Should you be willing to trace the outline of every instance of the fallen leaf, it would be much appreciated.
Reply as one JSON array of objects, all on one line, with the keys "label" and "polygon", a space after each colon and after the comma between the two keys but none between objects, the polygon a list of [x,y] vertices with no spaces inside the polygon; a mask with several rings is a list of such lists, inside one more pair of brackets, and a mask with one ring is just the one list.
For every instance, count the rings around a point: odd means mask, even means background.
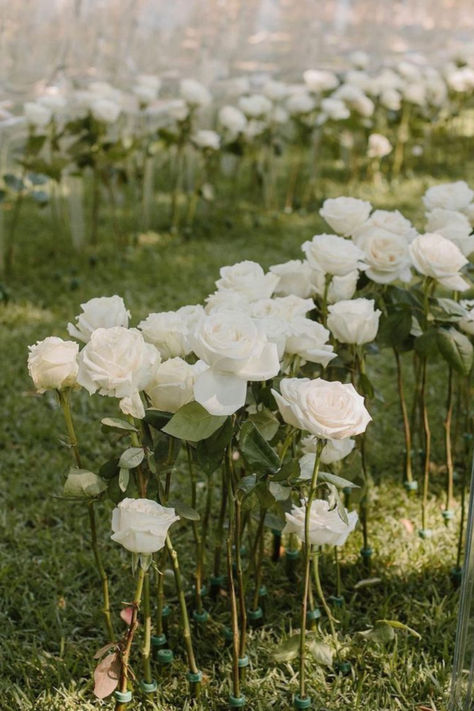
[{"label": "fallen leaf", "polygon": [[410,535],[413,534],[414,530],[414,526],[412,522],[408,519],[403,518],[400,521],[403,526]]},{"label": "fallen leaf", "polygon": [[120,672],[120,663],[118,654],[115,652],[108,655],[101,660],[94,671],[94,694],[97,698],[102,699],[112,694],[118,685]]}]

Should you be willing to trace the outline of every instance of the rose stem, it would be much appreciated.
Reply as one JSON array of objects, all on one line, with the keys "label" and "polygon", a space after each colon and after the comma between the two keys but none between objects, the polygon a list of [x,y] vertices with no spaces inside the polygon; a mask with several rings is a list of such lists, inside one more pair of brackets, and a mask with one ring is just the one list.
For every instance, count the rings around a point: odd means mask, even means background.
[{"label": "rose stem", "polygon": [[431,433],[430,429],[428,411],[426,400],[426,392],[427,360],[423,357],[422,368],[421,391],[421,406],[423,423],[424,439],[425,440],[423,489],[422,498],[422,530],[426,530],[426,510],[428,497],[430,466]]},{"label": "rose stem", "polygon": [[313,573],[316,590],[328,618],[337,656],[338,654],[338,641],[336,631],[334,624],[335,619],[332,614],[332,612],[326,600],[321,584],[319,570],[319,551],[316,551],[313,556]]},{"label": "rose stem", "polygon": [[334,547],[334,553],[336,573],[336,594],[339,598],[341,595],[342,586],[341,577],[341,573],[339,557],[338,552],[338,547],[336,544]]},{"label": "rose stem", "polygon": [[265,509],[261,507],[259,522],[255,538],[252,557],[254,561],[255,583],[255,587],[252,608],[255,611],[259,605],[259,594],[262,577],[262,566],[264,550],[264,534]]},{"label": "rose stem", "polygon": [[216,579],[220,577],[220,565],[221,557],[224,526],[227,505],[228,491],[228,483],[225,470],[225,465],[223,465],[221,474],[222,478],[222,492],[220,509],[216,534],[216,540],[214,556],[214,576]]},{"label": "rose stem", "polygon": [[420,413],[421,391],[421,375],[422,365],[421,360],[414,350],[413,359],[413,371],[415,382],[413,393],[414,392],[410,417],[410,427],[413,441],[416,433],[418,437],[418,445],[421,449],[422,446],[420,428]]},{"label": "rose stem", "polygon": [[165,556],[161,555],[158,560],[157,581],[157,600],[156,623],[156,628],[157,636],[163,635],[164,631],[163,621],[164,595],[164,574],[161,568],[164,568]]},{"label": "rose stem", "polygon": [[94,165],[92,180],[92,212],[91,216],[92,220],[91,229],[91,244],[95,247],[98,243],[98,223],[100,203],[100,184],[99,186],[100,177],[98,168]]},{"label": "rose stem", "polygon": [[[229,478],[231,483],[232,497],[234,503],[235,511],[234,542],[236,561],[236,573],[238,592],[239,615],[240,619],[239,658],[245,657],[247,616],[245,601],[245,589],[243,575],[241,553],[241,531],[242,527],[241,514],[241,502],[237,488],[236,475],[232,457],[232,449],[229,445],[227,458],[229,471]],[[240,671],[243,679],[245,676],[245,667],[241,667]]]},{"label": "rose stem", "polygon": [[288,186],[285,204],[285,212],[292,212],[293,208],[293,203],[295,190],[302,164],[302,162],[299,149],[296,149],[291,170],[290,173]]},{"label": "rose stem", "polygon": [[[183,635],[185,644],[189,670],[193,674],[199,674],[195,659],[192,641],[191,631],[184,592],[181,575],[178,557],[176,550],[174,549],[169,534],[166,539],[166,546],[171,562],[175,579],[175,583],[179,601],[183,631]],[[196,681],[191,683],[191,695],[195,698],[199,697],[200,689],[200,681]]]},{"label": "rose stem", "polygon": [[[280,455],[280,461],[282,465],[283,463],[290,444],[293,448],[296,430],[290,426],[288,428],[288,433],[284,441]],[[273,546],[272,561],[277,563],[280,558],[281,542],[281,531],[273,531]],[[292,365],[292,376],[294,375],[298,367],[299,361],[298,357],[295,355]]]},{"label": "rose stem", "polygon": [[[147,479],[143,472],[141,465],[136,466],[137,481],[139,492],[141,498],[146,498],[147,490]],[[143,446],[140,440],[137,432],[132,431],[130,434],[130,439],[133,446],[139,448]],[[138,424],[133,417],[128,418],[132,424],[136,426]]]},{"label": "rose stem", "polygon": [[471,439],[470,401],[470,379],[471,373],[465,378],[465,404],[464,409],[465,413],[464,434],[465,454],[461,487],[461,516],[458,543],[456,567],[457,571],[461,569],[461,561],[466,513],[466,495],[467,475],[468,467],[467,463],[472,459],[470,452],[471,447],[470,443]]},{"label": "rose stem", "polygon": [[[192,526],[196,549],[196,559],[197,561],[195,575],[195,596],[196,610],[200,615],[203,611],[203,606],[201,593],[202,579],[202,559],[203,555],[202,544],[202,540],[198,526],[198,522],[193,520]],[[186,447],[188,467],[191,483],[191,508],[196,509],[197,500],[196,479],[195,468],[194,470],[191,448],[189,442],[186,442]]]},{"label": "rose stem", "polygon": [[[88,510],[92,548],[96,566],[102,584],[103,600],[103,611],[109,641],[114,641],[114,634],[111,616],[110,606],[109,583],[107,574],[104,567],[98,544],[96,518],[94,504],[94,500],[88,501]],[[64,416],[70,447],[73,454],[73,458],[78,468],[82,468],[77,438],[72,417],[69,398],[69,392],[58,390],[58,397]]]},{"label": "rose stem", "polygon": [[229,599],[231,611],[232,641],[232,693],[235,698],[240,698],[240,683],[238,659],[239,659],[239,628],[237,603],[233,573],[232,558],[232,544],[234,523],[233,518],[233,509],[230,488],[226,492],[229,496],[229,521],[226,544],[227,564],[227,570],[229,590]]},{"label": "rose stem", "polygon": [[[446,511],[450,511],[452,506],[453,496],[453,477],[454,473],[453,468],[451,429],[453,409],[453,371],[451,367],[449,367],[448,376],[448,389],[446,409],[446,416],[444,424],[445,432],[445,448],[447,473],[446,490]],[[445,522],[448,523],[448,518]]]},{"label": "rose stem", "polygon": [[[145,571],[139,563],[137,583],[134,599],[132,605],[132,616],[125,642],[125,645],[121,653],[121,668],[119,686],[119,690],[123,693],[127,692],[127,687],[129,668],[129,661],[132,644],[135,632],[138,625],[137,619],[143,588],[145,576]],[[115,711],[124,711],[125,707],[124,703],[116,700]]]},{"label": "rose stem", "polygon": [[303,593],[301,605],[300,637],[299,660],[299,694],[300,698],[305,698],[306,694],[305,685],[305,648],[306,628],[307,606],[310,581],[311,548],[310,537],[310,523],[311,507],[316,490],[321,454],[324,442],[318,439],[317,443],[315,460],[308,497],[306,503],[305,515],[304,540],[304,576]]},{"label": "rose stem", "polygon": [[181,178],[183,158],[183,152],[184,148],[183,137],[181,137],[178,144],[177,149],[175,162],[176,170],[175,179],[171,199],[171,232],[177,232],[179,220],[178,199],[178,195],[181,182]]},{"label": "rose stem", "polygon": [[151,650],[151,618],[150,595],[150,582],[149,573],[146,572],[144,580],[144,641],[142,651],[144,674],[144,679],[146,683],[151,683],[152,681],[150,658]]},{"label": "rose stem", "polygon": [[327,323],[328,309],[328,294],[333,275],[329,274],[325,274],[325,282],[323,294],[321,312],[322,323],[325,328]]},{"label": "rose stem", "polygon": [[404,430],[405,444],[405,482],[413,482],[412,463],[412,441],[410,423],[408,415],[404,390],[404,386],[402,366],[399,351],[395,348],[393,349],[395,357],[397,370],[397,380],[400,406],[401,410]]},{"label": "rose stem", "polygon": [[[368,513],[369,491],[370,483],[368,473],[366,450],[366,432],[361,434],[359,441],[359,447],[361,458],[362,471],[364,483],[364,490],[361,497],[360,504],[360,518],[363,536],[363,550],[368,554],[363,556],[363,560],[366,567],[370,567],[370,557],[367,551],[370,551],[368,537]],[[356,348],[356,362],[358,369],[360,375],[365,375],[365,362],[363,353],[361,348]]]}]

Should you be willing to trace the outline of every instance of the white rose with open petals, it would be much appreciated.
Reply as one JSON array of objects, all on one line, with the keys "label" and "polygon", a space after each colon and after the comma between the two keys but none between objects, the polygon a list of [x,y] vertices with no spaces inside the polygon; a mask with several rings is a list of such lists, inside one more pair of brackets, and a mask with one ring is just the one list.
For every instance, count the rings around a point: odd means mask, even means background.
[{"label": "white rose with open petals", "polygon": [[325,70],[316,70],[311,69],[304,71],[303,76],[304,81],[309,90],[313,92],[318,93],[331,90],[338,86],[339,82],[338,78],[333,72]]},{"label": "white rose with open petals", "polygon": [[120,544],[127,550],[133,553],[149,555],[164,548],[169,527],[179,519],[173,508],[164,507],[152,500],[140,498],[138,499],[124,498],[112,512],[112,540]]},{"label": "white rose with open petals", "polygon": [[212,130],[207,130],[203,129],[198,131],[194,134],[192,138],[193,142],[197,147],[202,149],[214,151],[219,150],[220,144],[220,138],[219,134]]},{"label": "white rose with open petals", "polygon": [[197,375],[208,367],[201,361],[191,365],[181,358],[177,357],[168,360],[158,365],[150,382],[147,386],[146,391],[150,398],[152,406],[162,411],[175,413],[181,407],[194,399],[194,384]]},{"label": "white rose with open petals", "polygon": [[371,203],[358,199],[344,196],[337,198],[325,200],[319,213],[328,224],[339,234],[346,236],[351,236],[368,218],[372,208]]},{"label": "white rose with open petals", "polygon": [[436,208],[427,214],[427,222],[426,226],[427,232],[436,233],[440,234],[450,240],[459,247],[462,253],[466,256],[470,255],[474,250],[474,235],[471,234],[472,230],[471,224],[465,214],[457,211],[440,208]]},{"label": "white rose with open petals", "polygon": [[390,283],[398,279],[407,282],[411,280],[411,260],[408,247],[409,243],[403,235],[397,235],[380,227],[372,226],[366,227],[362,226],[354,237],[354,241],[364,253],[364,260],[368,266],[366,273],[368,277],[377,283],[385,284]]},{"label": "white rose with open petals", "polygon": [[266,381],[279,373],[279,359],[276,345],[268,341],[263,329],[258,327],[258,322],[253,320],[246,314],[233,311],[217,311],[202,319],[190,340],[194,353],[208,365],[209,369],[198,375],[195,382],[194,391],[195,400],[205,407],[211,414],[222,415],[232,414],[245,404],[247,381]]},{"label": "white rose with open petals", "polygon": [[282,296],[293,295],[303,298],[309,297],[313,291],[313,286],[311,282],[311,275],[312,271],[310,266],[306,261],[298,260],[291,260],[284,263],[271,266],[269,271],[278,276],[279,280],[275,289],[275,293]]},{"label": "white rose with open petals", "polygon": [[[328,303],[335,303],[342,300],[351,299],[356,290],[359,277],[359,270],[354,270],[343,276],[333,276],[330,283],[327,296]],[[325,273],[319,270],[312,270],[312,280],[314,291],[318,296],[323,297],[325,289]]]},{"label": "white rose with open petals", "polygon": [[121,410],[138,418],[144,418],[144,409],[138,393],[146,388],[160,359],[160,354],[153,345],[147,344],[139,330],[120,327],[98,328],[92,334],[89,341],[79,354],[79,370],[77,380],[90,394],[97,392],[101,395],[119,398]]},{"label": "white rose with open petals", "polygon": [[458,181],[450,183],[446,183],[435,186],[428,189],[423,197],[423,202],[428,211],[434,210],[436,208],[441,208],[451,210],[463,210],[473,201],[474,193],[469,187],[465,181]]},{"label": "white rose with open petals", "polygon": [[181,97],[191,106],[196,107],[202,107],[206,106],[210,103],[212,98],[210,93],[206,87],[196,80],[188,78],[181,80],[179,89]]},{"label": "white rose with open petals", "polygon": [[96,120],[104,123],[111,124],[116,122],[121,112],[121,106],[114,101],[104,98],[99,98],[92,101],[90,107],[91,113]]},{"label": "white rose with open petals", "polygon": [[389,154],[392,150],[392,145],[388,139],[381,134],[374,133],[369,136],[368,143],[368,150],[367,154],[369,158],[380,158],[384,157]]},{"label": "white rose with open petals", "polygon": [[356,344],[360,345],[371,342],[375,339],[378,329],[381,311],[374,308],[374,301],[362,298],[344,301],[341,301],[328,307],[329,315],[326,323],[336,339],[341,343]]},{"label": "white rose with open petals", "polygon": [[364,269],[364,252],[351,241],[335,235],[327,234],[320,234],[313,237],[311,241],[304,242],[302,248],[311,267],[327,274],[341,276],[345,275],[357,269]]},{"label": "white rose with open petals", "polygon": [[210,295],[205,299],[206,303],[205,312],[208,314],[221,310],[232,311],[248,311],[251,305],[246,297],[241,292],[230,289],[221,289]]},{"label": "white rose with open petals", "polygon": [[290,94],[286,102],[286,108],[289,114],[293,116],[308,114],[315,109],[315,100],[312,95],[305,91],[298,91]]},{"label": "white rose with open petals", "polygon": [[[355,441],[351,438],[336,440],[327,440],[321,452],[321,464],[327,465],[332,464],[343,459],[351,453],[355,446]],[[302,449],[306,456],[311,456],[311,460],[304,457],[300,461],[300,467],[303,475],[303,471],[313,471],[318,439],[311,435],[304,438],[301,443]],[[303,460],[306,461],[303,467]]]},{"label": "white rose with open petals", "polygon": [[272,111],[272,103],[266,96],[259,94],[251,94],[253,95],[239,97],[239,108],[244,113],[247,118],[258,119],[266,116]]},{"label": "white rose with open petals", "polygon": [[191,348],[188,337],[190,330],[185,319],[175,311],[162,312],[149,314],[147,318],[138,324],[138,328],[142,331],[145,341],[154,345],[159,351],[163,360],[175,357],[183,357],[191,352]]},{"label": "white rose with open petals", "polygon": [[319,378],[312,380],[305,378],[283,378],[280,383],[280,393],[272,390],[281,414],[285,422],[302,430],[306,430],[320,439],[344,439],[364,432],[371,418],[364,404],[364,398],[357,393],[352,384],[346,384],[336,381],[326,381]]},{"label": "white rose with open petals", "polygon": [[291,355],[296,355],[307,361],[320,364],[325,368],[336,356],[332,345],[328,344],[330,333],[325,327],[318,323],[309,319],[300,316],[293,319],[288,325],[288,333],[286,341],[286,352]]},{"label": "white rose with open petals", "polygon": [[24,111],[26,120],[29,125],[38,128],[45,128],[50,122],[53,115],[52,110],[48,107],[36,102],[26,102],[24,105]]},{"label": "white rose with open petals", "polygon": [[469,284],[460,275],[459,271],[468,261],[457,246],[452,242],[441,235],[436,233],[426,233],[417,237],[411,244],[409,248],[413,264],[419,273],[432,278],[448,289],[452,290],[463,291],[469,288]]},{"label": "white rose with open petals", "polygon": [[56,337],[49,337],[29,347],[28,364],[28,371],[38,392],[42,393],[49,389],[61,390],[68,387],[73,387],[76,383],[78,371],[78,364],[77,359],[79,348],[77,344],[71,341],[66,341]]},{"label": "white rose with open petals", "polygon": [[110,297],[101,297],[93,298],[81,305],[82,312],[76,318],[76,324],[69,323],[67,327],[69,335],[87,344],[90,339],[92,332],[98,328],[108,328],[118,326],[127,328],[129,323],[130,313],[126,308],[124,301],[120,296],[115,295]]},{"label": "white rose with open petals", "polygon": [[401,107],[401,95],[396,89],[392,88],[387,88],[382,90],[379,97],[380,104],[385,108],[392,111],[399,111]]},{"label": "white rose with open petals", "polygon": [[[336,508],[330,509],[328,501],[316,498],[311,505],[309,520],[309,542],[313,545],[329,545],[340,546],[345,543],[350,533],[355,529],[358,519],[357,511],[346,511],[348,525],[341,519]],[[290,513],[285,513],[286,524],[281,533],[294,533],[301,541],[305,542],[306,503],[303,499],[301,507],[293,505]]]},{"label": "white rose with open petals", "polygon": [[230,266],[225,266],[220,269],[220,274],[221,278],[217,280],[216,285],[219,290],[228,289],[241,294],[250,302],[258,299],[271,297],[279,281],[279,277],[275,274],[269,273],[265,274],[263,268],[257,263],[249,260],[245,260]]},{"label": "white rose with open petals", "polygon": [[232,137],[236,137],[243,132],[247,124],[247,119],[244,113],[234,106],[227,105],[221,108],[218,115],[218,122]]},{"label": "white rose with open petals", "polygon": [[350,117],[350,111],[342,100],[328,97],[321,100],[321,105],[322,119],[318,119],[318,123],[323,123],[327,119],[336,120],[334,121],[344,120]]},{"label": "white rose with open petals", "polygon": [[354,232],[353,239],[357,244],[357,238],[359,234],[364,232],[367,228],[376,228],[385,231],[391,232],[398,236],[403,236],[410,243],[418,234],[412,223],[397,210],[388,211],[386,210],[375,210],[361,227]]}]

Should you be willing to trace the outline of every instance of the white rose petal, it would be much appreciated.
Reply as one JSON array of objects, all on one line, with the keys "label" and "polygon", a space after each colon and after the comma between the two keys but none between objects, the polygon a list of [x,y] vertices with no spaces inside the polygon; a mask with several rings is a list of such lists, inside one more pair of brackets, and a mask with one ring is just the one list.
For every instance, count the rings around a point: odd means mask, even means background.
[{"label": "white rose petal", "polygon": [[351,236],[368,218],[372,208],[370,203],[359,199],[348,197],[341,197],[333,199],[328,199],[324,201],[323,206],[319,212],[325,221],[339,234],[346,236]]},{"label": "white rose petal", "polygon": [[364,269],[364,253],[352,242],[336,235],[326,234],[322,234],[313,236],[311,241],[303,243],[302,248],[310,265],[313,269],[321,271],[327,274],[341,276],[345,275],[357,269]]},{"label": "white rose petal", "polygon": [[108,328],[117,326],[121,326],[127,329],[130,316],[130,312],[128,311],[122,298],[117,295],[110,297],[101,297],[93,298],[81,305],[82,313],[76,316],[76,324],[69,323],[67,327],[69,335],[87,344],[90,339],[92,332],[98,328]]}]

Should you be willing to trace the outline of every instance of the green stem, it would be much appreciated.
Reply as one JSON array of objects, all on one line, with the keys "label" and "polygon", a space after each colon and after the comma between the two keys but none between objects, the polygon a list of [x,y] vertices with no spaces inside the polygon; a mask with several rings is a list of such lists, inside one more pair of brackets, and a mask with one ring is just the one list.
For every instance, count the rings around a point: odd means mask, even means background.
[{"label": "green stem", "polygon": [[[132,616],[130,624],[123,648],[121,651],[121,668],[119,684],[119,690],[123,693],[127,692],[127,688],[129,673],[129,661],[134,635],[138,625],[138,612],[141,600],[145,575],[145,571],[139,563],[137,584],[134,598],[132,606]],[[126,705],[118,700],[115,706],[115,711],[124,711]]]},{"label": "green stem", "polygon": [[423,357],[422,366],[421,391],[420,395],[421,399],[421,407],[424,436],[424,460],[423,481],[422,504],[422,529],[426,530],[427,517],[426,508],[427,510],[430,470],[431,433],[430,428],[426,394],[427,382],[427,360]]},{"label": "green stem", "polygon": [[[198,522],[193,520],[192,526],[196,550],[195,590],[195,601],[197,613],[203,613],[203,605],[201,592],[202,582],[202,560],[203,556],[202,547],[202,540],[198,526]],[[195,470],[193,465],[192,452],[189,442],[186,442],[188,468],[191,484],[191,507],[196,510],[197,500],[197,486]]]},{"label": "green stem", "polygon": [[234,523],[232,514],[233,508],[231,498],[230,488],[229,491],[229,520],[228,533],[226,543],[227,570],[229,590],[229,599],[231,611],[232,643],[232,692],[234,697],[240,698],[240,679],[238,662],[240,641],[237,602],[232,565],[232,544]]},{"label": "green stem", "polygon": [[319,571],[319,557],[320,553],[316,552],[313,556],[313,573],[316,590],[317,592],[328,619],[337,655],[339,649],[338,640],[334,623],[335,619],[332,614],[332,612],[327,602],[322,588]]},{"label": "green stem", "polygon": [[334,548],[334,553],[336,573],[336,594],[339,598],[341,595],[342,588],[341,573],[340,564],[338,552],[338,548],[337,544]]},{"label": "green stem", "polygon": [[144,641],[142,649],[144,676],[145,683],[152,683],[151,664],[150,660],[151,656],[151,617],[150,594],[150,584],[149,573],[147,572],[144,579]]},{"label": "green stem", "polygon": [[397,370],[397,380],[399,399],[403,422],[405,443],[405,481],[410,482],[413,480],[412,465],[412,441],[410,424],[404,390],[403,374],[399,350],[395,348],[393,349],[395,357]]},{"label": "green stem", "polygon": [[452,451],[451,428],[453,409],[453,371],[450,366],[448,374],[448,391],[446,409],[446,415],[444,424],[445,434],[445,448],[447,473],[446,490],[446,510],[451,510],[453,499],[453,484],[454,472]]}]

